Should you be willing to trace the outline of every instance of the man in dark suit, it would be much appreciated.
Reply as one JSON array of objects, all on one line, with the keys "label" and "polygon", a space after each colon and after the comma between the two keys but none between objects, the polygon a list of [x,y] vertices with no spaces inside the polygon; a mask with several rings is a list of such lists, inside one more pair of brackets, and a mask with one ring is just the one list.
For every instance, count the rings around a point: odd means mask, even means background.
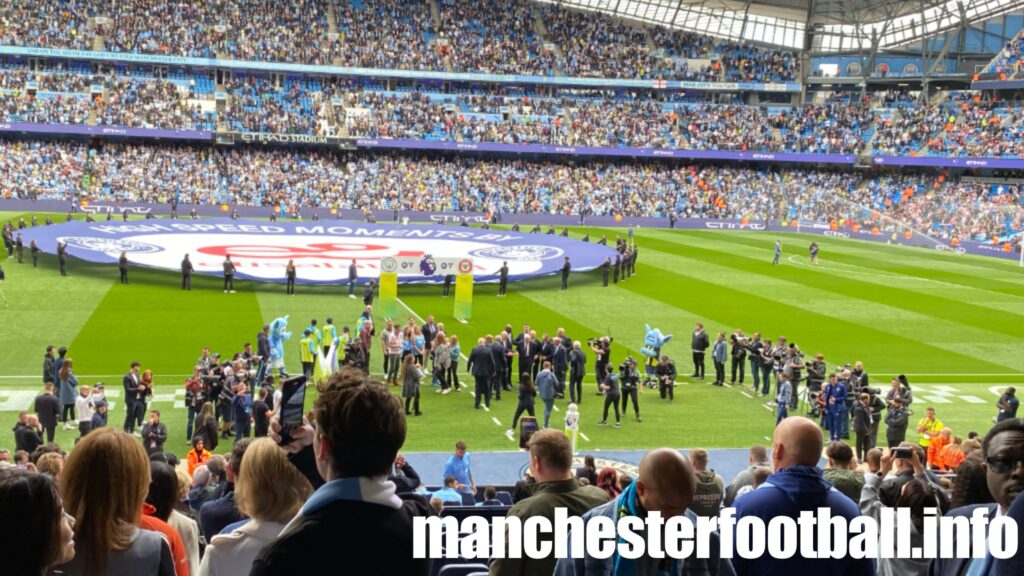
[{"label": "man in dark suit", "polygon": [[561,268],[561,291],[566,291],[568,284],[568,280],[571,269],[571,264],[569,258],[565,256],[563,264]]},{"label": "man in dark suit", "polygon": [[433,343],[438,333],[438,328],[433,316],[432,315],[428,315],[425,322],[422,327],[421,332],[424,339],[424,350],[425,358],[429,358]]},{"label": "man in dark suit", "polygon": [[551,359],[558,385],[557,398],[564,398],[566,372],[569,364],[568,359],[568,350],[563,344],[561,338],[557,337],[553,339],[553,349]]},{"label": "man in dark suit", "polygon": [[138,407],[138,396],[140,380],[139,369],[140,363],[134,360],[130,366],[130,371],[123,377],[124,401],[126,409],[126,414],[123,426],[123,431],[138,435],[135,431],[136,423],[136,415]]},{"label": "man in dark suit", "polygon": [[185,254],[184,258],[181,263],[182,286],[182,290],[191,290],[191,276],[194,269],[188,254]]},{"label": "man in dark suit", "polygon": [[532,376],[535,359],[538,349],[537,343],[533,341],[528,332],[516,338],[516,344],[518,356],[518,374],[528,373]]},{"label": "man in dark suit", "polygon": [[[1007,515],[1016,497],[1024,492],[1024,419],[1013,418],[998,423],[989,430],[982,443],[982,453],[988,491],[997,502],[990,504],[971,505],[953,509],[946,513],[946,517],[971,517],[978,508],[987,509],[989,522],[997,516]],[[988,575],[993,573],[994,558],[987,553],[984,558],[937,558],[933,560],[929,570],[929,576],[943,576]],[[955,541],[959,531],[954,531],[954,538],[948,542],[943,542],[940,535],[938,550],[957,550],[961,546]],[[989,526],[986,522],[983,536],[987,541]],[[967,549],[972,549],[974,543],[970,542]],[[966,532],[973,537],[975,530]]]},{"label": "man in dark suit", "polygon": [[508,265],[506,260],[498,271],[499,277],[499,283],[498,296],[502,297],[506,296],[508,279],[509,269]]},{"label": "man in dark suit", "polygon": [[348,269],[348,298],[355,299],[355,288],[358,277],[358,273],[357,269],[356,260],[352,259],[351,263]]},{"label": "man in dark suit", "polygon": [[481,399],[485,399],[485,406],[489,409],[491,396],[490,387],[490,381],[495,371],[493,361],[492,352],[487,346],[484,338],[479,338],[476,346],[471,351],[467,363],[467,370],[473,375],[475,382],[475,408],[479,410]]},{"label": "man in dark suit", "polygon": [[448,274],[444,276],[442,296],[447,297],[450,293],[452,284],[454,280],[454,275]]},{"label": "man in dark suit", "polygon": [[501,392],[503,385],[506,357],[506,351],[501,340],[488,335],[486,338],[487,345],[492,354],[493,370],[493,374],[491,380],[491,388],[495,400],[501,400]]}]

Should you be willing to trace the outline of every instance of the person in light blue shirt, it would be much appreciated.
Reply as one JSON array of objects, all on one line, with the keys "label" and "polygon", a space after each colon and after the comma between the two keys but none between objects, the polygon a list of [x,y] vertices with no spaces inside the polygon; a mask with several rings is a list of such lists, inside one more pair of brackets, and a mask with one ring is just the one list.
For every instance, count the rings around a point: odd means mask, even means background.
[{"label": "person in light blue shirt", "polygon": [[471,494],[476,494],[476,488],[471,469],[470,455],[466,452],[466,444],[462,441],[457,441],[455,447],[455,452],[446,463],[443,472],[443,477],[453,476],[456,480],[456,488],[459,492]]},{"label": "person in light blue shirt", "polygon": [[444,487],[430,494],[431,499],[435,498],[440,499],[443,503],[450,504],[461,505],[463,501],[460,492],[456,489],[457,483],[456,477],[451,475],[446,475],[444,479]]}]

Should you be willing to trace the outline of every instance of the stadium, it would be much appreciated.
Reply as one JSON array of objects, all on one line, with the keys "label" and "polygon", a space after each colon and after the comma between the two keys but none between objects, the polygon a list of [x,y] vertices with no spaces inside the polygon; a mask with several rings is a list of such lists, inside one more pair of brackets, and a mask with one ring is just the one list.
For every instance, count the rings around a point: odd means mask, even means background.
[{"label": "stadium", "polygon": [[[1016,534],[992,523],[988,551],[942,558],[938,551],[979,544],[977,535],[947,532],[928,548],[927,522],[974,515],[1020,522],[1024,508],[1024,427],[1016,394],[1024,371],[1024,1],[724,0],[214,0],[194,3],[151,0],[0,0],[0,421],[14,429],[0,446],[0,552],[13,574],[275,574],[320,569],[342,557],[367,574],[781,574],[1024,574]],[[555,507],[587,520],[657,513],[687,521],[726,514],[768,521],[822,508],[851,520],[909,513],[916,556],[811,558],[772,553],[772,543],[798,540],[768,533],[768,550],[742,556],[724,522],[704,536],[711,558],[579,554],[510,560],[500,546],[468,551],[446,540],[445,555],[415,556],[413,526],[418,519],[552,519]]]}]

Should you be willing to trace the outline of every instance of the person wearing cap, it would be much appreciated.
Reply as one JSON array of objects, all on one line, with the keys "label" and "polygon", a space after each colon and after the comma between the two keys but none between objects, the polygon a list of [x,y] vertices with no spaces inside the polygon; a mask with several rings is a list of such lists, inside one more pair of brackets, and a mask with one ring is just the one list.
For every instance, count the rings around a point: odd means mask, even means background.
[{"label": "person wearing cap", "polygon": [[311,336],[312,332],[311,328],[306,328],[300,341],[300,360],[302,365],[303,373],[307,379],[312,377],[314,366],[314,359],[316,352],[315,343]]},{"label": "person wearing cap", "polygon": [[132,434],[138,436],[135,429],[136,425],[136,415],[138,407],[138,397],[140,381],[139,369],[140,363],[134,360],[130,366],[130,371],[123,377],[124,399],[126,410],[125,420],[123,426],[123,430]]},{"label": "person wearing cap", "polygon": [[666,356],[662,356],[660,362],[655,368],[655,374],[659,384],[660,397],[664,400],[667,397],[670,403],[674,402],[674,393],[675,379],[677,375],[676,368],[673,362]]},{"label": "person wearing cap", "polygon": [[98,400],[94,402],[94,412],[91,419],[91,431],[107,425],[107,414],[108,406],[106,400]]}]

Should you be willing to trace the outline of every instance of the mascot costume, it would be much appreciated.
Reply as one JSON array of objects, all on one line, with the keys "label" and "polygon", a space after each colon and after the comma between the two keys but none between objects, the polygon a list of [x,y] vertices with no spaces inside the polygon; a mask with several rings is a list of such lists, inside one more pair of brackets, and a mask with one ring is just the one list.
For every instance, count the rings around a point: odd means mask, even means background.
[{"label": "mascot costume", "polygon": [[287,376],[284,367],[284,342],[291,338],[291,333],[286,331],[288,320],[288,315],[274,319],[271,323],[270,328],[269,342],[271,349],[271,361],[270,365],[271,369],[277,369],[280,376],[283,377]]},{"label": "mascot costume", "polygon": [[645,324],[645,336],[644,345],[641,349],[641,353],[645,356],[646,360],[645,365],[645,371],[646,375],[645,384],[652,387],[655,387],[654,371],[660,357],[662,346],[668,343],[672,339],[672,335],[663,335],[659,328],[652,329],[649,325]]}]

